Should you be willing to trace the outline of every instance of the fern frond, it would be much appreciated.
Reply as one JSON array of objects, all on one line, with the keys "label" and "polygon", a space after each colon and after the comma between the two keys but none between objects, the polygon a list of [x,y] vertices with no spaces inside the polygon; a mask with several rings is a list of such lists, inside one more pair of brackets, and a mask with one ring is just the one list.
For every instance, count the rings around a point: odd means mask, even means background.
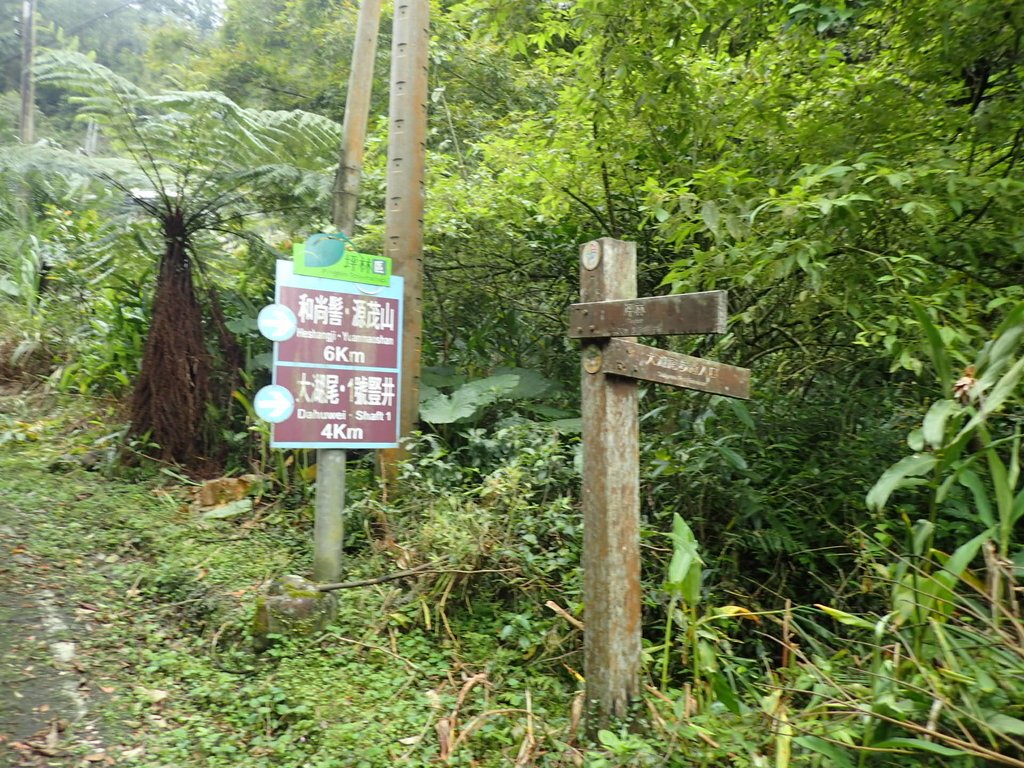
[{"label": "fern frond", "polygon": [[[96,122],[119,158],[99,158],[56,152],[49,158],[39,156],[32,162],[56,164],[90,179],[103,179],[135,199],[136,205],[159,220],[172,210],[184,212],[190,236],[203,230],[228,231],[259,210],[268,213],[302,206],[309,211],[325,207],[341,137],[341,126],[325,117],[302,111],[249,110],[219,92],[168,90],[149,93],[80,53],[50,50],[39,56],[37,70],[38,80],[65,88],[78,108],[78,119]],[[137,188],[149,191],[146,196],[131,192]]]},{"label": "fern frond", "polygon": [[37,177],[42,182],[56,190],[63,190],[66,195],[76,188],[80,189],[89,181],[99,181],[106,185],[113,179],[118,179],[126,186],[138,186],[145,183],[145,175],[140,172],[136,164],[123,158],[107,158],[86,156],[54,145],[38,144],[34,145],[11,145],[0,148],[0,173],[13,178]]},{"label": "fern frond", "polygon": [[33,71],[37,82],[59,86],[82,96],[107,97],[117,97],[126,102],[144,97],[145,92],[130,81],[85,55],[74,51],[40,48],[34,60]]}]

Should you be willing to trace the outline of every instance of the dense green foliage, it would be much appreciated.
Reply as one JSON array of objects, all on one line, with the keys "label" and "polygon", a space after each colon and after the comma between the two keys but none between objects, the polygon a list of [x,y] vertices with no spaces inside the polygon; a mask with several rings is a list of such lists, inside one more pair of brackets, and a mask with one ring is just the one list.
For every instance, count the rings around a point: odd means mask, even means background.
[{"label": "dense green foliage", "polygon": [[[355,491],[347,549],[361,563],[388,552],[401,567],[439,559],[477,574],[423,581],[393,631],[428,630],[455,643],[492,635],[559,684],[567,712],[580,653],[579,635],[546,602],[580,614],[576,354],[565,334],[565,310],[577,295],[578,245],[601,235],[637,241],[641,295],[722,288],[730,290],[730,333],[666,341],[670,348],[752,368],[755,395],[749,404],[651,387],[642,394],[646,665],[651,684],[637,731],[604,732],[587,765],[914,765],[1021,765],[1024,760],[1024,647],[1017,582],[1022,570],[1020,452],[1024,260],[1024,82],[1024,7],[1002,0],[814,3],[644,0],[433,2],[426,230],[426,327],[422,425],[398,491],[366,482]],[[328,184],[352,41],[354,2],[229,2],[215,34],[184,17],[154,36],[138,21],[138,54],[121,58],[83,35],[77,43],[117,72],[58,53],[41,72],[44,145],[0,149],[0,314],[0,375],[120,399],[134,386],[143,355],[162,234],[98,177],[132,189],[134,176],[210,213],[212,230],[230,229],[235,239],[201,238],[194,243],[211,303],[202,318],[208,354],[221,356],[228,329],[244,350],[245,375],[211,403],[204,439],[230,469],[266,474],[279,498],[304,509],[310,492],[305,458],[270,451],[248,403],[265,375],[266,346],[252,333],[255,310],[267,299],[270,251],[326,222]],[[357,239],[364,251],[381,249],[387,126],[381,118],[369,138]],[[84,140],[71,116],[103,124],[100,158],[71,154]],[[377,67],[376,116],[383,118],[388,36],[385,28]],[[96,77],[121,87],[118,103],[101,100]],[[6,94],[0,124],[12,128],[16,94]],[[69,106],[66,98],[84,85],[90,101]]]}]

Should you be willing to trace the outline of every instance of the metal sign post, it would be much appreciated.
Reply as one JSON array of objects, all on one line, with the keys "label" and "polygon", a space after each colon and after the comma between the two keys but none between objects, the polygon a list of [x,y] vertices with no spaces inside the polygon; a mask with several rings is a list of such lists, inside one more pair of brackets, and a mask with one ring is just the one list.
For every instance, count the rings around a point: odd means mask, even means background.
[{"label": "metal sign post", "polygon": [[[341,467],[318,467],[318,498],[344,499],[344,450],[354,448],[377,449],[397,447],[400,418],[400,369],[402,356],[403,280],[395,276],[384,286],[295,274],[293,262],[277,261],[275,303],[263,308],[257,320],[261,333],[274,342],[273,384],[259,390],[253,402],[258,416],[273,424],[271,447],[321,449],[319,456],[339,456]],[[317,515],[314,530],[314,578],[325,582],[339,569],[342,526],[341,508]]]},{"label": "metal sign post", "polygon": [[583,484],[581,497],[584,519],[583,573],[586,628],[584,640],[586,699],[597,711],[591,730],[611,718],[625,716],[638,693],[641,646],[641,601],[639,536],[639,445],[636,379],[740,398],[749,397],[749,371],[639,344],[629,336],[725,332],[727,298],[724,291],[636,299],[636,244],[606,238],[585,244],[581,249],[581,302],[570,309],[570,337],[582,339]]}]

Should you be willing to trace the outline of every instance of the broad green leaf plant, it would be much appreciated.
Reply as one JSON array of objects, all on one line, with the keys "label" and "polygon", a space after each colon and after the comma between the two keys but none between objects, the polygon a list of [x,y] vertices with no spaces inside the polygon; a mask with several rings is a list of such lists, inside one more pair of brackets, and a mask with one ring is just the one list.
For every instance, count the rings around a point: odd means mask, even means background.
[{"label": "broad green leaf plant", "polygon": [[[875,576],[889,585],[890,611],[874,620],[826,606],[818,606],[831,618],[869,635],[870,660],[863,687],[827,680],[834,699],[830,707],[832,717],[866,717],[863,747],[1019,766],[1024,742],[1024,628],[1021,620],[1018,583],[1024,564],[1024,551],[1014,530],[1024,513],[1020,466],[1021,420],[1020,382],[1024,374],[1024,303],[1011,308],[972,363],[958,376],[942,330],[922,307],[913,308],[946,396],[934,402],[907,441],[913,452],[884,471],[866,497],[869,509],[898,513],[906,530],[905,552],[874,564]],[[862,752],[859,765],[870,764],[869,752]],[[913,520],[915,506],[926,513]]]}]

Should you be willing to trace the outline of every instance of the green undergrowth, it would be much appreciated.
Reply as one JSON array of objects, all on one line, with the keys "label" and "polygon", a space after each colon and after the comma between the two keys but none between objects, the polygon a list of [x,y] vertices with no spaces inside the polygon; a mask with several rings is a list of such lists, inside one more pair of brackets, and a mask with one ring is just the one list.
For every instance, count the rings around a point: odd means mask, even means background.
[{"label": "green undergrowth", "polygon": [[[138,766],[350,766],[429,765],[446,755],[449,765],[509,765],[525,741],[536,764],[560,765],[576,686],[570,673],[529,668],[518,645],[503,639],[494,612],[453,611],[440,623],[423,617],[431,612],[424,599],[410,599],[416,584],[397,582],[339,592],[339,618],[323,634],[299,640],[280,639],[267,653],[255,654],[249,634],[256,600],[268,578],[290,572],[309,573],[309,510],[256,510],[244,519],[206,520],[190,505],[189,487],[165,472],[141,473],[128,481],[104,461],[91,471],[65,460],[93,446],[103,419],[78,417],[58,406],[40,416],[40,404],[5,398],[1,428],[7,430],[0,458],[0,522],[17,528],[33,561],[42,563],[68,609],[86,604],[78,648],[92,686],[112,693],[97,705],[113,759]],[[374,576],[398,569],[391,554],[367,548],[348,557],[346,578]]]},{"label": "green undergrowth", "polygon": [[94,715],[102,719],[108,754],[121,763],[146,767],[361,768],[438,765],[535,767],[868,768],[1024,766],[1024,634],[1019,597],[1024,556],[1013,533],[1024,514],[1018,410],[995,411],[1024,376],[1024,362],[1005,361],[983,376],[999,377],[984,398],[937,401],[907,442],[913,453],[882,472],[866,503],[891,519],[891,535],[868,538],[859,550],[862,600],[876,609],[859,613],[841,597],[814,605],[765,606],[715,587],[712,553],[678,513],[668,534],[646,527],[642,690],[629,717],[583,736],[581,612],[577,437],[519,420],[413,440],[397,486],[383,489],[362,466],[351,474],[344,579],[357,581],[420,566],[415,575],[338,591],[338,618],[325,631],[301,638],[277,638],[264,653],[256,653],[251,635],[256,602],[271,576],[310,572],[312,514],[306,505],[257,497],[250,510],[229,516],[205,513],[192,504],[195,484],[170,467],[126,468],[112,464],[105,444],[118,415],[73,403],[0,398],[0,524],[18,529],[34,580],[43,579],[79,621],[80,658],[90,685],[111,695],[94,698]]}]

